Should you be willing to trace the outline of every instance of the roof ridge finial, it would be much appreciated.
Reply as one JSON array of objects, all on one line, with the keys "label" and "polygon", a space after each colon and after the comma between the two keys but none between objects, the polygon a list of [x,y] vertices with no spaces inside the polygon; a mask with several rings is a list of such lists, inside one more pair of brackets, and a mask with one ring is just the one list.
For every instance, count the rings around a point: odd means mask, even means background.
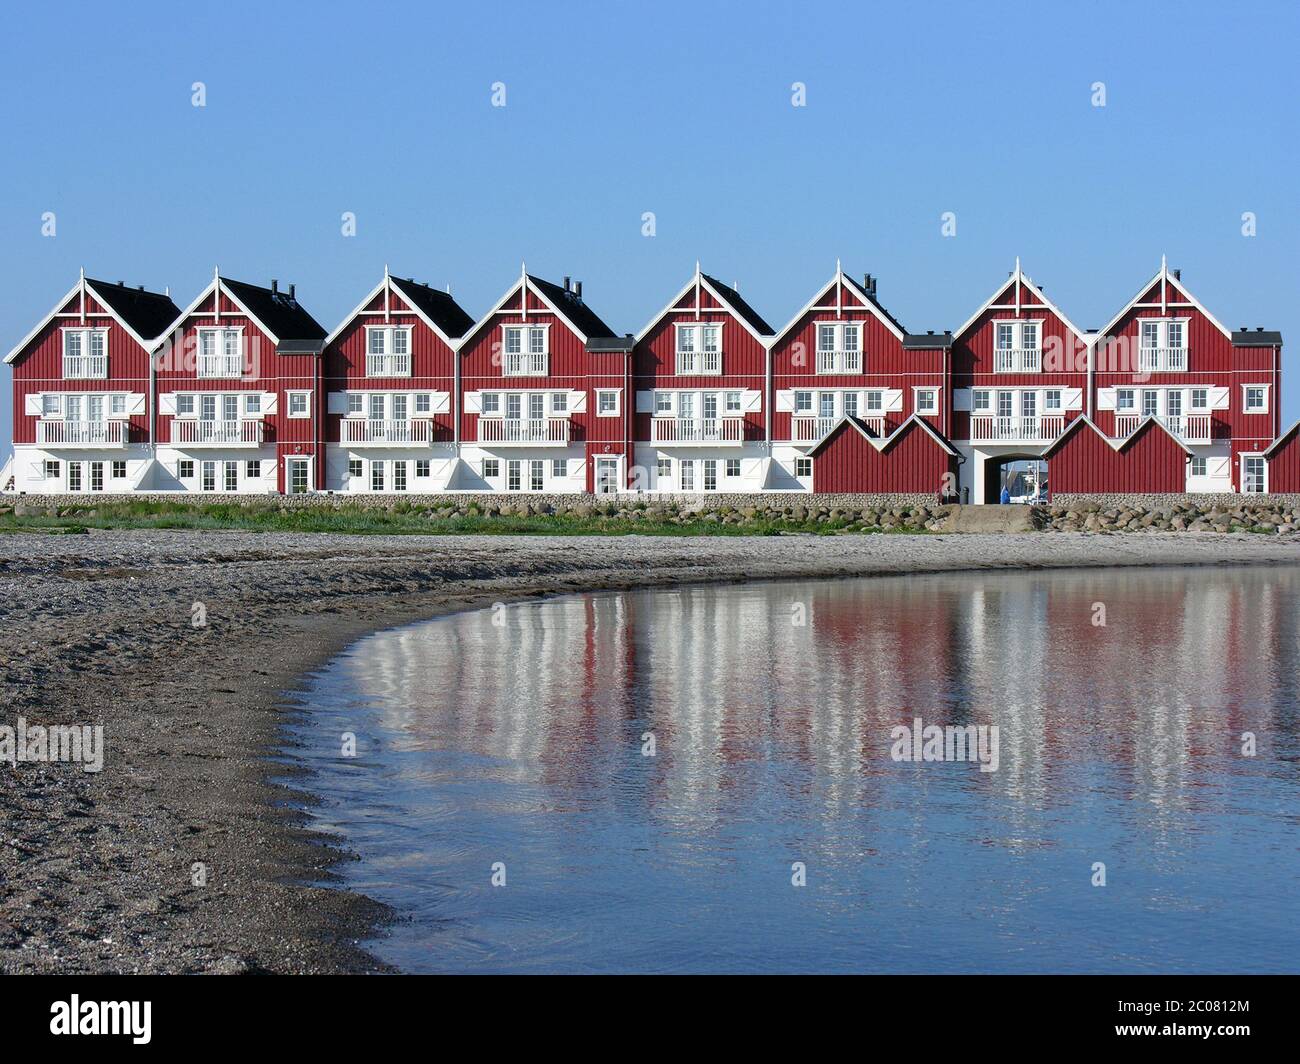
[{"label": "roof ridge finial", "polygon": [[695,272],[697,277],[702,276],[702,272],[700,260],[697,258],[695,265]]},{"label": "roof ridge finial", "polygon": [[389,264],[385,262],[384,269],[384,276],[386,280],[390,277],[390,273]]},{"label": "roof ridge finial", "polygon": [[841,258],[837,257],[836,264],[836,272],[837,276],[842,274],[842,265]]},{"label": "roof ridge finial", "polygon": [[1021,266],[1021,261],[1018,255],[1015,258],[1015,272],[1018,276],[1022,273]]},{"label": "roof ridge finial", "polygon": [[1166,254],[1162,253],[1161,262],[1161,273],[1166,275],[1167,271],[1167,258]]}]

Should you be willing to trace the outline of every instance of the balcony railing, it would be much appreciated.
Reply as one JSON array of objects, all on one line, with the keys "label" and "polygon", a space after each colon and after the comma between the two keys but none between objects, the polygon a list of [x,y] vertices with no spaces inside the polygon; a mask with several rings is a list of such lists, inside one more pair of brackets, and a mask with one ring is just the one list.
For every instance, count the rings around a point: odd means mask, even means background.
[{"label": "balcony railing", "polygon": [[63,356],[62,366],[64,379],[107,379],[107,355],[102,355]]},{"label": "balcony railing", "polygon": [[1039,373],[1042,367],[1042,353],[1040,348],[997,348],[994,352],[994,371],[1000,373]]},{"label": "balcony railing", "polygon": [[1180,372],[1188,370],[1187,348],[1144,348],[1139,348],[1139,370],[1145,372]]},{"label": "balcony railing", "polygon": [[431,423],[428,419],[414,420],[384,420],[352,418],[341,421],[340,441],[345,444],[362,445],[406,445],[417,446],[429,443],[431,439]]},{"label": "balcony railing", "polygon": [[[795,415],[792,419],[792,433],[793,443],[815,443],[821,440],[841,419],[837,417],[826,417],[806,415]],[[866,424],[878,435],[884,435],[885,421],[883,415],[868,415],[857,418]]]},{"label": "balcony railing", "polygon": [[199,378],[237,379],[242,376],[243,365],[241,356],[224,354],[214,355],[206,355],[200,354],[196,361],[196,373]]},{"label": "balcony railing", "polygon": [[566,446],[570,440],[571,423],[568,419],[554,418],[529,419],[493,418],[480,418],[478,422],[478,442],[485,443],[513,445]]},{"label": "balcony railing", "polygon": [[264,422],[257,419],[244,419],[227,421],[207,420],[188,420],[176,419],[171,422],[170,440],[173,445],[190,446],[258,446],[263,442]]},{"label": "balcony railing", "polygon": [[[1195,443],[1207,443],[1212,439],[1211,419],[1209,414],[1195,414],[1174,416],[1161,415],[1156,417],[1173,434],[1186,442]],[[1130,414],[1117,414],[1115,418],[1115,428],[1114,439],[1124,439],[1131,435],[1146,418],[1142,415]]]},{"label": "balcony railing", "polygon": [[126,444],[128,434],[127,423],[123,421],[97,421],[93,422],[79,421],[43,420],[37,422],[37,443],[54,446],[93,447],[116,447]]},{"label": "balcony railing", "polygon": [[409,377],[411,373],[411,354],[366,354],[366,376],[371,377]]},{"label": "balcony railing", "polygon": [[845,351],[841,350],[818,349],[816,353],[816,369],[818,374],[857,374],[862,372],[862,350]]},{"label": "balcony railing", "polygon": [[972,441],[998,442],[1050,442],[1060,435],[1065,425],[1064,415],[1023,416],[972,415],[970,437]]},{"label": "balcony railing", "polygon": [[652,421],[652,441],[656,443],[669,444],[709,445],[713,444],[728,445],[740,445],[744,440],[744,418],[738,417],[697,418],[690,419],[666,417],[654,417]]}]

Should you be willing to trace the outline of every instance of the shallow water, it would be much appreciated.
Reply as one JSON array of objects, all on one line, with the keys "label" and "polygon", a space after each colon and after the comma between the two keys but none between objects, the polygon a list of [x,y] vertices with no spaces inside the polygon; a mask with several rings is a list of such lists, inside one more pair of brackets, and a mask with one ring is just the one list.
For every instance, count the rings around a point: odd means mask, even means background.
[{"label": "shallow water", "polygon": [[[393,905],[403,916],[371,950],[406,971],[1254,972],[1300,970],[1300,888],[1299,568],[976,574],[740,586],[567,597],[457,615],[365,638],[313,677],[294,753],[316,770],[310,786],[323,800],[310,814],[362,858],[338,867],[347,886]],[[930,723],[997,726],[998,770],[968,762],[895,760],[892,727]],[[342,733],[357,735],[357,757],[340,756]],[[1242,755],[1243,732],[1255,734],[1256,756]],[[801,862],[807,885],[792,885]]]}]

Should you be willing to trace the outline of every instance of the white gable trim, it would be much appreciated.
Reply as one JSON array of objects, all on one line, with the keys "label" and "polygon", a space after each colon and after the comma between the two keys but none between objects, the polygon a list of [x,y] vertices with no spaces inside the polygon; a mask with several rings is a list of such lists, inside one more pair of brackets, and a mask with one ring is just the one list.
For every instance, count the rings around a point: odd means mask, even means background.
[{"label": "white gable trim", "polygon": [[[1198,311],[1222,333],[1231,340],[1231,332],[1222,325],[1184,286],[1180,280],[1176,278],[1168,271],[1166,259],[1162,256],[1161,268],[1148,282],[1143,285],[1125,307],[1100,331],[1099,336],[1104,337],[1127,315],[1138,306],[1143,296],[1157,283],[1163,283],[1166,294],[1169,286],[1182,295],[1183,299]],[[1174,318],[1180,315],[1167,313],[1169,301],[1165,298],[1166,310],[1164,316]]]},{"label": "white gable trim", "polygon": [[[585,346],[589,339],[572,321],[566,314],[557,307],[538,289],[531,282],[524,268],[519,280],[506,291],[498,302],[465,333],[453,346],[457,348],[467,347],[472,339],[476,338],[498,313],[519,313],[521,320],[519,324],[525,324],[527,320],[526,302],[527,292],[531,291],[552,312],[563,321]],[[519,311],[503,311],[505,305],[517,290],[521,292],[521,306]]]},{"label": "white gable trim", "polygon": [[280,341],[222,282],[218,273],[214,271],[214,278],[208,285],[195,299],[158,337],[152,350],[156,350],[164,344],[169,336],[189,318],[196,313],[199,306],[209,295],[215,292],[214,301],[214,311],[221,293],[225,294],[249,320],[253,322],[259,329],[277,347]]},{"label": "white gable trim", "polygon": [[1038,303],[1024,304],[1018,300],[1016,306],[1017,318],[1023,318],[1026,312],[1032,313],[1040,309],[1047,309],[1057,318],[1086,346],[1090,346],[1095,339],[1077,327],[1045,294],[1021,269],[1019,257],[1017,259],[1011,277],[997,288],[979,308],[954,334],[954,342],[965,334],[990,309],[1001,305],[994,302],[998,296],[1007,289],[1008,285],[1016,285],[1018,294],[1027,285]]},{"label": "white gable trim", "polygon": [[[702,273],[697,262],[695,272],[688,283],[679,291],[659,313],[655,315],[635,337],[635,342],[639,343],[671,313],[690,313],[678,309],[677,304],[688,294],[694,291],[696,295],[694,312],[695,320],[699,320],[704,312],[700,305],[699,295],[701,290],[707,290],[720,305],[720,311],[731,316],[767,350],[776,338],[767,336],[757,331],[744,316],[737,312],[729,301],[716,290]],[[718,313],[715,309],[709,307],[707,313]]]},{"label": "white gable trim", "polygon": [[836,274],[816,291],[808,303],[782,328],[778,330],[771,342],[773,347],[782,342],[801,320],[819,306],[818,299],[832,286],[840,287],[846,285],[850,288],[861,302],[862,307],[837,305],[837,315],[836,321],[842,320],[838,317],[844,310],[853,311],[865,310],[875,317],[901,342],[904,334],[896,325],[885,316],[855,280],[843,273],[842,269],[837,262]]}]

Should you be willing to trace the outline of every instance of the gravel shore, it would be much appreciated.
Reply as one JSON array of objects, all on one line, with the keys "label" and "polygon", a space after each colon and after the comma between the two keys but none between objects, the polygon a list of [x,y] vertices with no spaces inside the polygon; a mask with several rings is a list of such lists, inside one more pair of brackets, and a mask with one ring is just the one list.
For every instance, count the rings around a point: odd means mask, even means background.
[{"label": "gravel shore", "polygon": [[[301,827],[305,794],[282,782],[289,770],[274,760],[292,692],[304,674],[370,631],[480,604],[545,594],[691,583],[977,569],[1300,563],[1300,537],[1202,533],[692,538],[620,537],[358,537],[280,533],[94,532],[88,535],[0,535],[0,724],[103,724],[106,753],[100,773],[65,764],[0,765],[0,972],[311,972],[379,970],[357,943],[389,916],[381,905],[339,889],[302,884],[329,881],[331,865],[348,857]],[[206,886],[191,883],[196,862],[206,867]],[[193,625],[197,602],[206,613],[206,625]]]}]

